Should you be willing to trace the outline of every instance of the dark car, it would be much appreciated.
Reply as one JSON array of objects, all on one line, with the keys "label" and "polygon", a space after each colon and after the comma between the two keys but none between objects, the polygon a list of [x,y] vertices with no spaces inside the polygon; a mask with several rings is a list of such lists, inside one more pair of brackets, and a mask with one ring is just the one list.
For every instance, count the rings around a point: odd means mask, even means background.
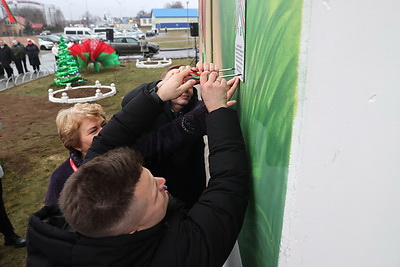
[{"label": "dark car", "polygon": [[153,36],[157,35],[156,34],[155,30],[148,30],[146,33],[147,38],[148,37]]},{"label": "dark car", "polygon": [[[117,54],[121,55],[134,54],[140,54],[141,52],[140,45],[138,39],[131,37],[122,36],[118,36],[113,38],[115,39],[110,44],[115,50]],[[149,53],[154,54],[158,53],[159,51],[159,45],[155,43],[150,42],[148,43]]]}]

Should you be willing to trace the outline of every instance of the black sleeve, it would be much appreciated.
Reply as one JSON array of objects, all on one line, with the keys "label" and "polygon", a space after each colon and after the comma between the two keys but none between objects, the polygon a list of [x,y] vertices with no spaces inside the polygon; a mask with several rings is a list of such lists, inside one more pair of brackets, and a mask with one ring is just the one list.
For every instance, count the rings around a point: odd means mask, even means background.
[{"label": "black sleeve", "polygon": [[124,107],[128,102],[134,98],[140,93],[145,90],[149,91],[149,90],[157,85],[160,81],[161,80],[157,80],[152,82],[143,84],[133,89],[125,95],[121,103],[121,106]]},{"label": "black sleeve", "polygon": [[[249,196],[249,172],[246,151],[236,111],[225,108],[221,108],[208,114],[206,122],[210,154],[209,163],[211,178],[208,186],[200,197],[198,202],[191,208],[180,228],[180,234],[177,241],[184,250],[177,253],[183,253],[188,256],[182,257],[187,261],[181,266],[194,266],[201,261],[209,266],[222,266],[232,249],[242,226]],[[199,253],[192,253],[197,249]]]},{"label": "black sleeve", "polygon": [[159,162],[164,157],[178,151],[187,144],[194,142],[206,134],[205,118],[207,113],[204,104],[202,104],[183,116],[176,119],[160,128],[142,136],[137,140],[133,146],[134,149],[140,152],[144,158],[146,167],[150,168]]},{"label": "black sleeve", "polygon": [[147,90],[140,93],[137,97],[130,101],[115,115],[111,119],[94,139],[92,145],[87,154],[85,161],[89,160],[112,149],[123,146],[132,146],[139,137],[150,128],[152,123],[154,120],[162,110],[162,106],[158,104],[150,94],[149,94]]}]

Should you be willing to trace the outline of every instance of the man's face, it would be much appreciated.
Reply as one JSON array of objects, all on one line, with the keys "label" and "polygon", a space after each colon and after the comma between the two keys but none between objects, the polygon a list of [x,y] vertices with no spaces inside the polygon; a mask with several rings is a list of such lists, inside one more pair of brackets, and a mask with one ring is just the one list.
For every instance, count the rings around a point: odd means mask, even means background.
[{"label": "man's face", "polygon": [[166,180],[160,177],[154,177],[150,171],[144,167],[139,180],[136,186],[134,195],[137,201],[139,201],[141,209],[143,209],[143,215],[141,219],[138,224],[137,231],[144,230],[150,228],[154,226],[158,223],[165,217],[169,198],[166,190],[164,187]]},{"label": "man's face", "polygon": [[193,95],[193,88],[191,88],[185,92],[177,98],[170,101],[172,105],[177,105],[182,106],[182,108],[188,104],[190,100]]}]

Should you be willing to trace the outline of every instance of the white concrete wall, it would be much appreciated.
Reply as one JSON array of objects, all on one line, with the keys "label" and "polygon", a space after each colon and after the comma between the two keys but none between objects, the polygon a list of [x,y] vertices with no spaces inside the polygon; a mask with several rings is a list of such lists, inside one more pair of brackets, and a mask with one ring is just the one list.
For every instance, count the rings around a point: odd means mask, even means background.
[{"label": "white concrete wall", "polygon": [[299,85],[298,113],[295,121],[285,214],[279,266],[335,267],[400,266],[400,56],[400,0],[394,0],[304,0],[304,10]]}]

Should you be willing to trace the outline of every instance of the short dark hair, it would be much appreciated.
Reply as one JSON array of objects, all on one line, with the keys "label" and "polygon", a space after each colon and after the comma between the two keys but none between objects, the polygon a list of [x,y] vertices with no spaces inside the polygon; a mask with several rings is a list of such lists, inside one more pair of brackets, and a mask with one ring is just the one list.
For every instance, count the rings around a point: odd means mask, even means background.
[{"label": "short dark hair", "polygon": [[[131,149],[127,147],[124,147],[111,150],[104,154],[95,158],[84,164],[72,175],[67,180],[61,193],[59,202],[60,208],[69,224],[76,230],[82,234],[92,237],[103,237],[129,233],[128,226],[132,230],[140,218],[135,218],[140,216],[138,211],[138,216],[132,216],[137,208],[139,202],[134,197],[135,188],[143,169],[142,164],[142,157]],[[128,222],[124,221],[128,218]]]}]

